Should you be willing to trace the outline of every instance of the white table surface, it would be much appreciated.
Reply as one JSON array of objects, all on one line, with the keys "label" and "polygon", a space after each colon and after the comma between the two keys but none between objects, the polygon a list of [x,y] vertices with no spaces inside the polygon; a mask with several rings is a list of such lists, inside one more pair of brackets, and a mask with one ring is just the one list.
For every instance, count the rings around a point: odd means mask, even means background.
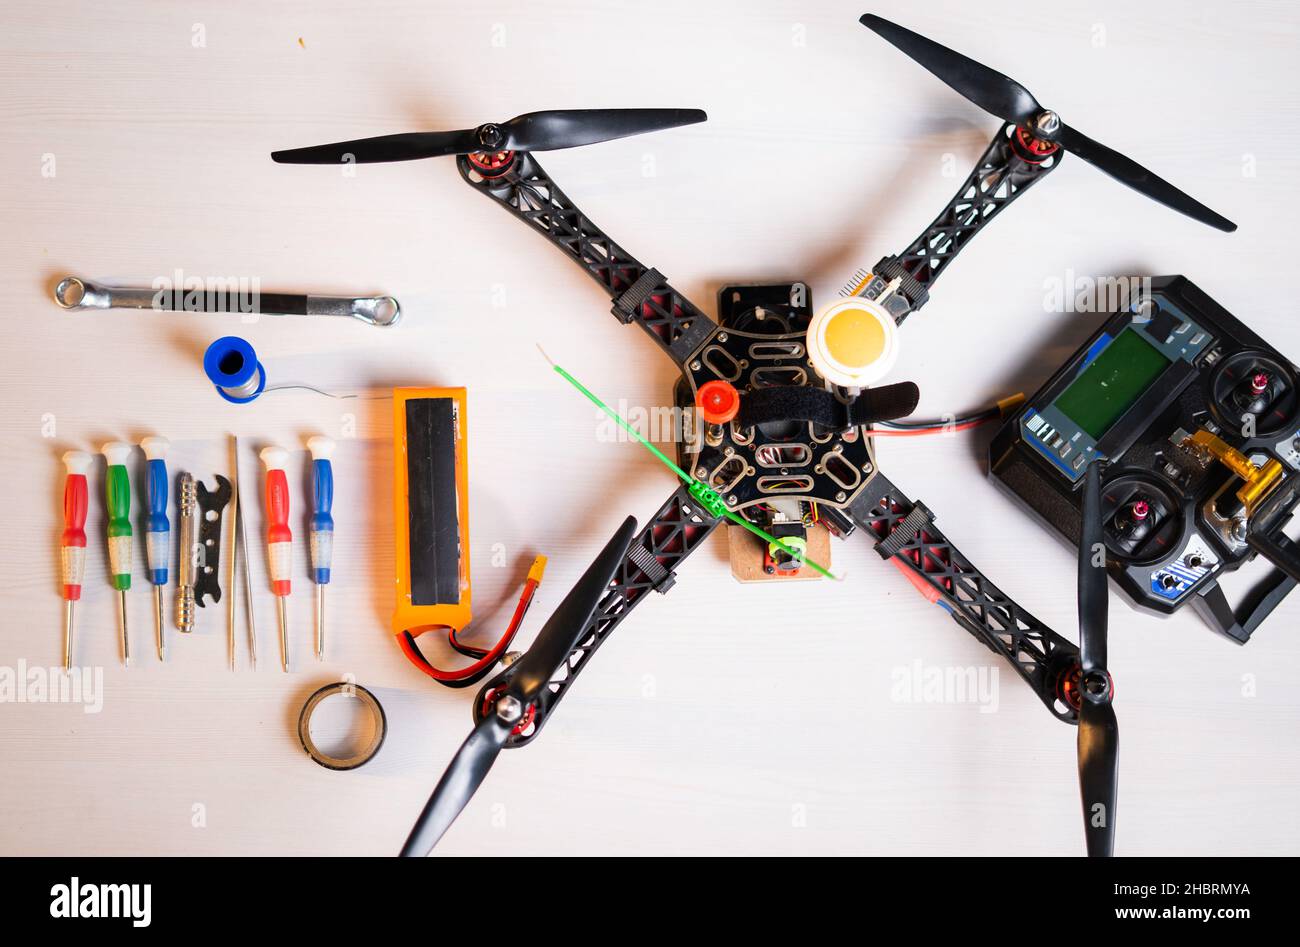
[{"label": "white table surface", "polygon": [[[0,703],[0,852],[24,854],[393,854],[470,723],[470,692],[436,686],[406,663],[392,639],[391,386],[469,386],[475,628],[494,638],[535,551],[552,558],[524,643],[626,513],[649,517],[674,482],[643,450],[599,441],[595,413],[547,370],[537,343],[613,402],[666,405],[675,369],[639,332],[616,324],[604,294],[550,246],[462,185],[450,159],[338,170],[275,166],[270,150],[389,132],[464,127],[541,108],[662,105],[707,108],[708,124],[544,156],[544,165],[589,215],[708,310],[726,282],[805,279],[825,302],[854,269],[904,247],[947,200],[997,124],[855,22],[867,6],[845,2],[439,3],[7,3],[0,15],[0,263],[4,364],[0,379],[2,667],[52,667],[61,657],[57,557],[64,450],[157,433],[172,439],[171,470],[229,474],[227,435],[239,434],[250,540],[263,532],[257,447],[274,441],[293,448],[295,552],[291,675],[274,662],[274,612],[260,540],[252,555],[262,662],[226,670],[223,607],[203,611],[199,630],[156,661],[141,543],[130,601],[135,663],[122,669],[106,572],[101,474],[94,476],[85,593],[77,615],[78,660],[103,670],[103,711],[55,703]],[[860,539],[833,552],[848,581],[741,587],[729,577],[721,534],[690,560],[671,595],[645,603],[602,650],[535,745],[504,757],[439,848],[440,854],[679,853],[1081,853],[1074,731],[1054,720],[1008,668],[919,596]],[[1284,3],[951,2],[873,7],[1020,79],[1075,126],[1145,163],[1241,224],[1231,237],[1192,223],[1071,159],[965,250],[906,329],[896,377],[921,383],[923,417],[963,410],[1038,384],[1094,327],[1096,316],[1047,311],[1046,286],[1074,275],[1186,274],[1285,353],[1300,354],[1300,326],[1291,303],[1300,113],[1293,107],[1300,12]],[[1190,611],[1164,621],[1137,612],[1112,596],[1111,653],[1122,732],[1120,854],[1295,853],[1300,849],[1299,597],[1291,599],[1243,649],[1211,633]],[[995,581],[1051,626],[1075,638],[1074,557],[984,479],[985,430],[949,437],[883,441],[878,454],[891,479],[937,512],[942,529]],[[49,295],[61,274],[147,282],[180,268],[186,275],[256,277],[264,290],[395,294],[406,316],[392,332],[343,321],[125,312],[64,314]],[[293,731],[301,701],[317,686],[352,674],[384,701],[391,731],[380,757],[355,773],[329,773],[304,758]],[[327,661],[310,656],[304,438],[319,431],[340,439]],[[241,408],[219,401],[199,367],[207,342],[233,332],[253,342],[273,384],[306,383],[357,399],[281,390]],[[997,706],[897,702],[893,680],[919,660],[925,668],[998,668]]]}]

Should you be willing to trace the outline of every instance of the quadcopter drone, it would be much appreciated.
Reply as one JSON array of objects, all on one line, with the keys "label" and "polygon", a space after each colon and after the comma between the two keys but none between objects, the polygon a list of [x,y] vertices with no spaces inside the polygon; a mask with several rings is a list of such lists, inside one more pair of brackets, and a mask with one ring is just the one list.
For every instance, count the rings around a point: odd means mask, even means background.
[{"label": "quadcopter drone", "polygon": [[1107,570],[1092,565],[1101,534],[1101,459],[1080,472],[1080,647],[1048,628],[991,582],[940,532],[928,507],[909,498],[882,474],[875,456],[875,438],[884,423],[904,428],[920,397],[914,384],[876,385],[893,366],[899,325],[925,304],[936,279],[974,235],[1071,153],[1154,200],[1213,227],[1231,232],[1236,226],[1142,166],[1071,128],[1012,79],[886,20],[867,14],[860,22],[1003,123],[954,198],[910,246],[854,276],[836,303],[817,312],[803,284],[723,288],[717,322],[593,223],[544,171],[534,154],[704,121],[703,111],[670,109],[545,111],[467,130],[393,135],[277,152],[275,162],[305,164],[372,163],[454,155],[464,181],[550,240],[608,293],[618,321],[638,326],[681,370],[674,400],[703,419],[697,435],[679,445],[679,462],[697,482],[678,486],[640,531],[629,517],[543,627],[530,649],[484,684],[473,701],[474,729],[445,771],[402,851],[421,856],[432,848],[469,801],[502,749],[523,747],[536,738],[598,648],[651,592],[667,593],[684,563],[731,511],[783,541],[754,551],[756,574],[773,578],[801,576],[810,535],[820,530],[844,539],[859,529],[930,600],[985,646],[1005,659],[1059,721],[1078,726],[1079,771],[1088,854],[1110,855],[1114,843],[1118,739],[1106,653]]}]

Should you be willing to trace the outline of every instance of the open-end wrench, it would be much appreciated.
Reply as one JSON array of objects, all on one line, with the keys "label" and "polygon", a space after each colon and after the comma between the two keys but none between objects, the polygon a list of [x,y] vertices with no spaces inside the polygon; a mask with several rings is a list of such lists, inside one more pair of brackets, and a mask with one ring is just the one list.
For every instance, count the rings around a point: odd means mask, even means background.
[{"label": "open-end wrench", "polygon": [[349,298],[334,296],[265,293],[228,285],[187,289],[169,284],[162,288],[109,286],[73,276],[66,276],[55,286],[54,295],[56,303],[65,310],[104,309],[151,309],[156,311],[255,313],[266,315],[342,316],[354,318],[371,325],[384,327],[396,324],[402,314],[396,298],[385,296]]},{"label": "open-end wrench", "polygon": [[198,543],[203,552],[194,575],[194,601],[200,607],[204,607],[206,597],[217,603],[221,601],[220,572],[223,526],[223,513],[233,494],[232,484],[228,479],[218,474],[215,478],[217,485],[216,490],[209,490],[204,482],[196,481],[196,497],[198,516]]}]

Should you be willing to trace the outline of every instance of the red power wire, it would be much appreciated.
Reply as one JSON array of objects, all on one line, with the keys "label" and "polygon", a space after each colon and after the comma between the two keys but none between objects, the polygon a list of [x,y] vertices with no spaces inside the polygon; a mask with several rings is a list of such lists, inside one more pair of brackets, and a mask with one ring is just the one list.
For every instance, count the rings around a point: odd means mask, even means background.
[{"label": "red power wire", "polygon": [[493,666],[509,646],[515,636],[530,605],[539,580],[531,576],[525,582],[517,606],[503,635],[490,650],[469,648],[457,641],[455,628],[447,628],[451,646],[459,652],[482,655],[478,660],[464,668],[449,670],[435,667],[420,652],[410,631],[403,631],[398,637],[398,643],[409,660],[424,673],[442,683],[457,687],[472,683],[488,669]]},{"label": "red power wire", "polygon": [[867,433],[869,437],[905,437],[947,433],[955,433],[981,425],[997,418],[994,416],[970,421],[954,425],[944,425],[920,428],[906,429],[888,429],[874,428]]}]

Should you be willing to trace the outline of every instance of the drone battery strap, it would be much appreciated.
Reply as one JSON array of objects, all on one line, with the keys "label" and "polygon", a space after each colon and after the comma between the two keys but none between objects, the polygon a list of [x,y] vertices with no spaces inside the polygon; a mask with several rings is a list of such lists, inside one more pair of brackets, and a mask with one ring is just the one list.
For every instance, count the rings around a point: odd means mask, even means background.
[{"label": "drone battery strap", "polygon": [[613,314],[624,324],[631,323],[640,312],[643,306],[657,288],[666,283],[663,275],[653,267],[643,273],[632,285],[614,300]]},{"label": "drone battery strap", "polygon": [[906,417],[914,411],[919,401],[919,389],[912,381],[874,388],[865,389],[847,404],[827,390],[805,386],[779,386],[756,389],[745,393],[736,421],[747,427],[767,422],[800,420],[812,422],[831,430],[843,430],[860,425]]},{"label": "drone battery strap", "polygon": [[660,563],[653,553],[635,541],[629,548],[627,554],[627,559],[642,572],[655,590],[661,593],[666,593],[676,580],[674,574]]},{"label": "drone battery strap", "polygon": [[907,515],[894,526],[888,535],[876,544],[875,549],[882,559],[892,563],[924,598],[932,604],[938,604],[950,612],[960,623],[968,624],[942,601],[943,591],[925,577],[924,559],[920,556],[903,555],[904,549],[919,537],[923,544],[927,541],[926,532],[933,524],[933,514],[925,505],[918,501]]},{"label": "drone battery strap", "polygon": [[930,511],[918,501],[906,516],[894,526],[888,535],[875,546],[876,550],[883,559],[891,559],[899,554],[907,544],[913,540],[920,532],[933,523],[933,517]]}]

